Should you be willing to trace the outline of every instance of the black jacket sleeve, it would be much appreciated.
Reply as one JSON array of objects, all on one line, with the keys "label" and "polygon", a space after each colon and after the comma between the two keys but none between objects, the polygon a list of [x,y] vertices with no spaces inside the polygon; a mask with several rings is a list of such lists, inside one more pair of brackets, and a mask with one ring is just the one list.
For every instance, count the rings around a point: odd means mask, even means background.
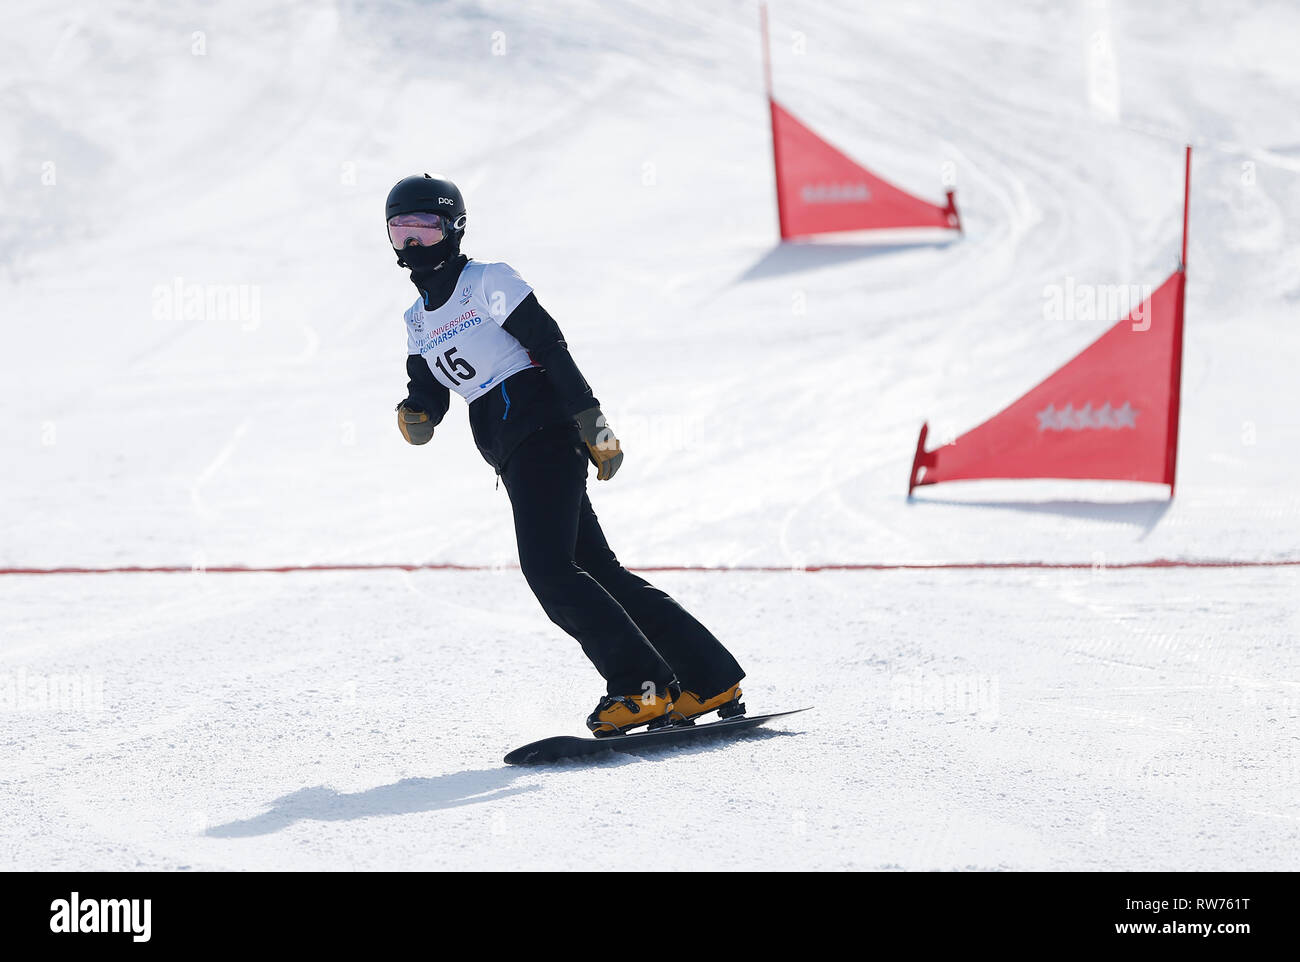
[{"label": "black jacket sleeve", "polygon": [[555,392],[565,413],[570,416],[600,405],[570,354],[562,334],[555,321],[537,300],[535,294],[530,293],[511,313],[504,323],[503,328],[524,346],[536,362],[545,369],[547,379]]},{"label": "black jacket sleeve", "polygon": [[450,399],[449,389],[436,380],[423,356],[419,355],[408,355],[406,366],[407,372],[410,379],[407,386],[409,405],[429,414],[431,423],[436,426],[442,421],[449,407]]}]

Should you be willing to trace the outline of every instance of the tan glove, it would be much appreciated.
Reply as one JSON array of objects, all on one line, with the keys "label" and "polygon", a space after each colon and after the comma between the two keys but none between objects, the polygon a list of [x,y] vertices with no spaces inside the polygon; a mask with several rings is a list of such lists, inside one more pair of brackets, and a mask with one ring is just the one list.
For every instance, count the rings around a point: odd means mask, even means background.
[{"label": "tan glove", "polygon": [[620,467],[623,460],[623,455],[620,444],[599,408],[593,407],[577,414],[576,419],[582,439],[588,450],[590,459],[598,469],[597,480],[610,480]]},{"label": "tan glove", "polygon": [[422,445],[428,442],[434,434],[434,428],[427,413],[412,406],[408,406],[408,401],[404,400],[397,405],[396,409],[398,416],[398,427],[406,441],[413,445]]}]

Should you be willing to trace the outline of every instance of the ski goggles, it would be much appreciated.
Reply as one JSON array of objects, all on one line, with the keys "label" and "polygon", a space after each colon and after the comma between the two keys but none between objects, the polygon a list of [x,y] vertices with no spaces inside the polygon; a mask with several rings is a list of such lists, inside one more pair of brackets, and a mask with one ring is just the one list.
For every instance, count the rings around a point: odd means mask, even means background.
[{"label": "ski goggles", "polygon": [[458,224],[439,214],[431,212],[413,212],[395,215],[387,221],[389,237],[394,249],[400,250],[408,246],[430,247],[442,241],[445,236],[458,228]]}]

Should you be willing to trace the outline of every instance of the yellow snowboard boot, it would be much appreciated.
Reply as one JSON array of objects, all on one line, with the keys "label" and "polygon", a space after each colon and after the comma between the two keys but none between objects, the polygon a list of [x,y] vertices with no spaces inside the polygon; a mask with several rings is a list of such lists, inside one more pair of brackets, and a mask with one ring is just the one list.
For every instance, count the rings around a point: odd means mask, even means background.
[{"label": "yellow snowboard boot", "polygon": [[683,690],[674,701],[671,713],[673,724],[688,723],[699,716],[715,710],[719,710],[719,717],[723,719],[743,715],[746,707],[741,703],[742,691],[739,685],[733,685],[718,695],[705,699],[693,692]]},{"label": "yellow snowboard boot", "polygon": [[674,706],[675,686],[671,685],[653,694],[617,695],[605,695],[585,722],[597,738],[625,733],[634,728],[645,725],[655,728],[671,723],[670,713]]}]

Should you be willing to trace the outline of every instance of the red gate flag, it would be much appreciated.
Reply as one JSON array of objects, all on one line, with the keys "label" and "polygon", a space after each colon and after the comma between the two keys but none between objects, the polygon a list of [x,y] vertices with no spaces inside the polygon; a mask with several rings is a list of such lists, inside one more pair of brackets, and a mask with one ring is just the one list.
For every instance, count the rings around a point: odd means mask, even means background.
[{"label": "red gate flag", "polygon": [[1047,379],[1004,410],[951,443],[929,452],[924,449],[929,424],[922,426],[909,482],[909,498],[915,487],[949,480],[1032,478],[1126,480],[1165,483],[1174,491],[1179,418],[1191,147],[1186,149],[1183,234],[1180,262],[1176,271],[1141,305]]},{"label": "red gate flag", "polygon": [[909,227],[961,228],[952,190],[947,192],[948,206],[938,206],[907,193],[865,169],[808,128],[781,105],[770,97],[780,230],[783,239],[835,231]]},{"label": "red gate flag", "polygon": [[773,98],[765,4],[761,9],[764,50],[765,77],[770,108],[780,234],[783,240],[827,232],[869,229],[927,227],[962,229],[952,190],[947,191],[947,206],[936,205],[910,194],[875,175],[817,135]]}]

